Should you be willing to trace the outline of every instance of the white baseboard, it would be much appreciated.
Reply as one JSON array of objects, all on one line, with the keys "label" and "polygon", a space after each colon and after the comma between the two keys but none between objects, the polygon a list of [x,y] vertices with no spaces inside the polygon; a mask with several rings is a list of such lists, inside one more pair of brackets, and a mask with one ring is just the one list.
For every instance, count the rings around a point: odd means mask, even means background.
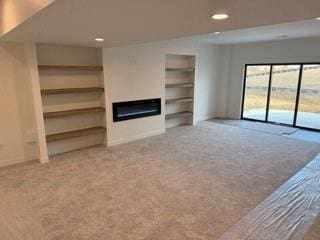
[{"label": "white baseboard", "polygon": [[48,157],[44,157],[39,160],[40,163],[45,164],[43,163],[48,163],[49,161],[49,157],[47,156]]},{"label": "white baseboard", "polygon": [[113,146],[137,140],[142,139],[144,138],[153,136],[158,135],[165,133],[165,129],[157,129],[159,130],[152,131],[145,133],[132,136],[127,137],[125,138],[109,141],[108,142],[108,146]]},{"label": "white baseboard", "polygon": [[20,157],[12,159],[0,160],[0,167],[4,167],[18,164],[28,162],[35,161],[36,159],[37,158],[32,159],[34,158],[27,158],[23,156]]},{"label": "white baseboard", "polygon": [[213,113],[206,113],[204,114],[198,115],[196,121],[196,122],[201,121],[203,121],[214,118],[215,114]]}]

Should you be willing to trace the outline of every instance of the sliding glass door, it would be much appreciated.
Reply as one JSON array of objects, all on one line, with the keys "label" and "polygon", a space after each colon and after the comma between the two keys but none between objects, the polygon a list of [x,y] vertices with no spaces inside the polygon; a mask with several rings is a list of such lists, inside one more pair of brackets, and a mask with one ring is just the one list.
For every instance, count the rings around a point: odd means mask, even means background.
[{"label": "sliding glass door", "polygon": [[320,64],[310,65],[303,65],[303,71],[301,81],[300,95],[299,100],[297,116],[296,125],[302,127],[317,129],[320,129]]},{"label": "sliding glass door", "polygon": [[298,83],[299,79],[300,65],[274,65],[272,68],[272,76],[270,97],[270,101],[268,117],[268,121],[276,123],[280,123],[284,124],[293,125],[294,121],[295,109],[297,95]]},{"label": "sliding glass door", "polygon": [[245,69],[245,78],[243,92],[242,119],[261,121],[287,125],[297,127],[320,130],[320,64],[306,64],[269,64],[247,65]]},{"label": "sliding glass door", "polygon": [[244,102],[243,117],[255,119],[264,121],[266,118],[266,113],[267,113],[266,109],[267,105],[268,89],[270,77],[270,71],[271,67],[267,65],[262,65],[260,66],[248,66],[246,69],[246,76],[245,95]]}]

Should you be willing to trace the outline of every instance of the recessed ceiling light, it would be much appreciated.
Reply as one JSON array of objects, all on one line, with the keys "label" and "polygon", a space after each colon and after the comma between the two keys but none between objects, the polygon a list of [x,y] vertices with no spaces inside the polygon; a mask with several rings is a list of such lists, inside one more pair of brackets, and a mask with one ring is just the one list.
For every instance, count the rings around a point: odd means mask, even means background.
[{"label": "recessed ceiling light", "polygon": [[98,42],[103,42],[104,40],[104,38],[95,38],[94,40]]},{"label": "recessed ceiling light", "polygon": [[230,17],[229,16],[229,15],[225,13],[220,13],[222,14],[216,14],[212,16],[212,19],[217,20],[224,20]]},{"label": "recessed ceiling light", "polygon": [[214,32],[214,35],[218,35],[222,32]]}]

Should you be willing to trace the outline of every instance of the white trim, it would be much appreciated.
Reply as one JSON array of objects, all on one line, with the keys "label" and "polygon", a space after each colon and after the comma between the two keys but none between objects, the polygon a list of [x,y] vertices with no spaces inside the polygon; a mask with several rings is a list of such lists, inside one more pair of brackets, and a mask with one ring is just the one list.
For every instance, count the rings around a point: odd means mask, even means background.
[{"label": "white trim", "polygon": [[35,158],[27,158],[23,156],[19,157],[13,159],[1,160],[0,163],[0,167],[4,167],[18,164],[23,163],[34,161],[37,159]]},{"label": "white trim", "polygon": [[38,149],[40,157],[37,157],[41,163],[48,161],[48,153],[46,139],[44,122],[43,115],[42,101],[40,87],[40,83],[37,58],[36,49],[35,43],[25,43],[24,46],[29,72],[31,79],[32,90],[33,96],[33,101],[35,112],[36,131],[37,135]]},{"label": "white trim", "polygon": [[39,162],[42,164],[50,162],[49,161],[49,157],[42,157],[44,158],[39,158]]},{"label": "white trim", "polygon": [[204,113],[197,116],[197,119],[195,119],[195,123],[200,122],[198,121],[203,121],[214,118],[215,117],[215,113],[211,112],[213,113],[209,112],[211,113]]},{"label": "white trim", "polygon": [[137,140],[153,136],[158,135],[165,133],[165,130],[163,129],[159,129],[157,130],[152,131],[145,133],[136,135],[127,137],[125,138],[118,139],[116,140],[108,141],[108,146],[113,146]]}]

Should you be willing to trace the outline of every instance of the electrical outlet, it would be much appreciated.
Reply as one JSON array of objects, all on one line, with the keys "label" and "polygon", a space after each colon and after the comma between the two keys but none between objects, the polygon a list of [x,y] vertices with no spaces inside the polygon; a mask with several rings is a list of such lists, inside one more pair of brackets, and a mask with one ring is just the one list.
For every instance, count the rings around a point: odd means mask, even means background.
[{"label": "electrical outlet", "polygon": [[129,62],[129,65],[135,66],[133,65],[138,65],[138,63],[139,63],[137,58],[131,57],[133,58],[130,58],[128,62]]}]

